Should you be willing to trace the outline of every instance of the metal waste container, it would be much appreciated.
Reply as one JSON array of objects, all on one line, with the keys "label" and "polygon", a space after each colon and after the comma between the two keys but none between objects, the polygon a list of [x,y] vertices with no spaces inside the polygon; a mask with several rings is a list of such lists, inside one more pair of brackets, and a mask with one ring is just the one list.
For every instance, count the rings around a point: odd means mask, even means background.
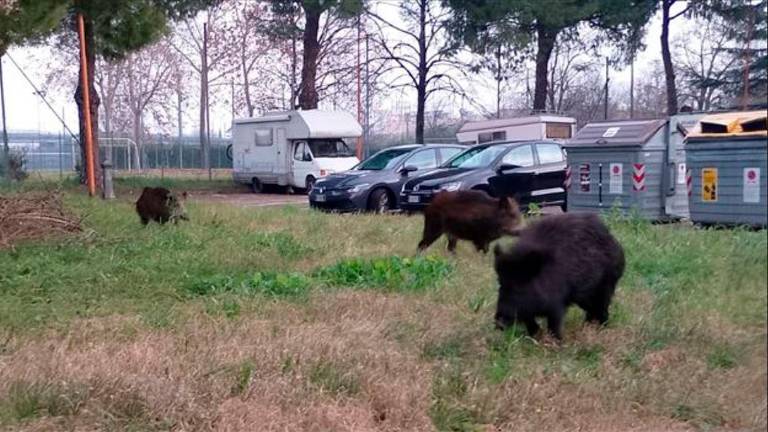
[{"label": "metal waste container", "polygon": [[601,212],[615,208],[626,214],[633,212],[649,220],[666,220],[665,197],[670,184],[674,187],[674,179],[670,177],[669,172],[667,147],[668,123],[666,119],[606,121],[586,124],[565,146],[567,153],[567,166],[566,181],[568,212]]},{"label": "metal waste container", "polygon": [[743,225],[762,227],[768,226],[768,213],[766,172],[768,155],[768,117],[765,110],[716,114],[704,117],[686,138],[685,145],[689,192],[689,205],[692,222],[706,224]]}]

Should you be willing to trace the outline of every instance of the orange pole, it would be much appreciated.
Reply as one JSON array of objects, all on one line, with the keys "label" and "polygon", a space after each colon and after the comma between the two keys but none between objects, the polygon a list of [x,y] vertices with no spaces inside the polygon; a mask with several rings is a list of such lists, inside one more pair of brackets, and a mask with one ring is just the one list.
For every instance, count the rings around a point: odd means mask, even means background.
[{"label": "orange pole", "polygon": [[84,21],[82,13],[77,14],[80,49],[81,79],[81,85],[83,93],[83,98],[85,122],[85,146],[87,185],[90,196],[96,196],[96,191],[95,170],[91,114],[90,97],[85,37]]}]

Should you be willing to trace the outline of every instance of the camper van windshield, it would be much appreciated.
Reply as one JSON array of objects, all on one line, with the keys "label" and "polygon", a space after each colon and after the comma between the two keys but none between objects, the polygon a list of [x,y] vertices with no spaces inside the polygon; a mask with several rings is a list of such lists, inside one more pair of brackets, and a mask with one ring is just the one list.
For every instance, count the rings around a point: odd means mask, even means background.
[{"label": "camper van windshield", "polygon": [[380,170],[393,168],[396,165],[402,160],[402,156],[411,152],[412,148],[404,148],[400,149],[396,149],[386,150],[376,154],[361,163],[356,169],[359,170]]},{"label": "camper van windshield", "polygon": [[309,144],[312,154],[316,158],[321,157],[351,157],[355,155],[353,151],[341,140],[337,139],[314,139],[309,141]]},{"label": "camper van windshield", "polygon": [[493,146],[487,146],[471,148],[449,160],[444,166],[447,168],[479,168],[488,166],[493,163],[498,156],[508,148],[506,145],[495,145]]}]

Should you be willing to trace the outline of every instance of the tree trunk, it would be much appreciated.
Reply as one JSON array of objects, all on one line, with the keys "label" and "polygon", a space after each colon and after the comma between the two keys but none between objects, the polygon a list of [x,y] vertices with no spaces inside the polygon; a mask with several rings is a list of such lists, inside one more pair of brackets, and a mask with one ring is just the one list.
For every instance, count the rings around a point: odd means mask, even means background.
[{"label": "tree trunk", "polygon": [[[243,55],[241,58],[241,65],[243,76],[244,95],[248,114],[249,117],[253,117],[254,108],[250,92],[249,84],[248,72],[246,63],[246,59]],[[232,104],[234,105],[234,92]]]},{"label": "tree trunk", "polygon": [[502,61],[501,43],[497,48],[496,57],[497,65],[496,82],[496,118],[499,119],[501,118],[501,101],[502,97],[501,93],[502,89],[502,82],[503,78],[502,73]]},{"label": "tree trunk", "polygon": [[545,111],[548,91],[548,65],[555,43],[558,31],[555,29],[549,28],[542,25],[537,25],[537,48],[533,110],[538,111]]},{"label": "tree trunk", "polygon": [[301,109],[316,109],[318,105],[318,95],[316,89],[316,83],[317,63],[320,50],[320,45],[318,40],[319,24],[320,18],[322,11],[308,8],[305,12],[305,28],[303,36],[303,59],[301,81],[301,88],[299,96],[299,105]]},{"label": "tree trunk", "polygon": [[670,9],[675,0],[662,0],[662,31],[660,41],[661,41],[662,55],[665,73],[667,102],[667,115],[675,115],[678,111],[677,96],[674,67],[672,62],[669,44]]},{"label": "tree trunk", "polygon": [[[100,98],[94,86],[95,66],[95,48],[93,30],[93,25],[88,17],[84,15],[84,25],[86,48],[86,58],[88,77],[88,83],[90,91],[90,110],[92,130],[93,155],[94,159],[94,171],[97,187],[101,184],[101,172],[98,141],[98,110],[100,103]],[[79,175],[81,184],[85,184],[87,179],[86,172],[86,131],[85,110],[83,98],[82,77],[79,71],[78,76],[78,82],[74,96],[75,101],[78,107],[79,129],[79,137],[81,154]]]},{"label": "tree trunk", "polygon": [[426,76],[428,72],[427,68],[426,25],[427,11],[427,0],[421,0],[419,3],[420,10],[419,23],[419,41],[418,39],[419,49],[418,80],[416,88],[417,92],[417,109],[415,125],[415,135],[416,143],[423,144],[424,140],[425,107],[427,96],[427,78]]},{"label": "tree trunk", "polygon": [[134,161],[134,168],[138,170],[142,169],[141,149],[142,151],[141,132],[142,127],[141,122],[141,111],[133,108],[132,113],[133,117],[132,119],[133,139],[135,143],[135,150],[133,159]]}]

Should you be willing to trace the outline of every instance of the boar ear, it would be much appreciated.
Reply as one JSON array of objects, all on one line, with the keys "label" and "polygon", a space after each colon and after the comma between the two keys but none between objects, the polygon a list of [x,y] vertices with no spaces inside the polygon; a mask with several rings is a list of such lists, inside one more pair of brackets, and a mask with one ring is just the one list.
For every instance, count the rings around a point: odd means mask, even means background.
[{"label": "boar ear", "polygon": [[189,196],[187,191],[183,191],[181,195],[182,199],[187,199],[188,197]]}]

